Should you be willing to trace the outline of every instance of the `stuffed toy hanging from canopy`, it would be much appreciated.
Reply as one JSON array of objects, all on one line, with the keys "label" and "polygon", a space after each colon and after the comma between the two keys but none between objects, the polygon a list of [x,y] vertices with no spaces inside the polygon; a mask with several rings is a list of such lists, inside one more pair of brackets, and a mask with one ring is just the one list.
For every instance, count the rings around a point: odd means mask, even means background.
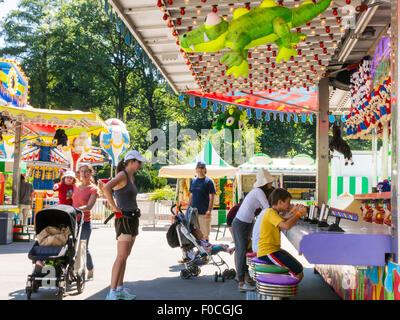
[{"label": "stuffed toy hanging from canopy", "polygon": [[235,129],[239,129],[242,130],[245,126],[248,121],[245,111],[242,111],[236,106],[233,105],[223,113],[218,116],[217,121],[213,124],[213,128],[217,129],[219,131],[225,128],[231,130],[232,134],[232,138]]},{"label": "stuffed toy hanging from canopy", "polygon": [[229,68],[226,75],[234,74],[236,78],[242,76],[247,77],[249,69],[247,61],[248,49],[269,43],[274,42],[279,49],[276,58],[276,62],[283,60],[287,61],[292,56],[296,56],[297,52],[293,47],[306,37],[304,33],[290,32],[290,29],[298,27],[310,21],[322,13],[329,7],[331,0],[322,0],[315,4],[311,1],[305,1],[299,7],[291,9],[277,5],[274,0],[264,0],[259,7],[249,10],[245,8],[239,8],[234,11],[232,20],[228,22],[213,12],[208,14],[204,23],[197,28],[180,36],[179,43],[183,50],[187,52],[216,52],[225,48],[231,49],[222,56],[220,62],[226,64]]}]

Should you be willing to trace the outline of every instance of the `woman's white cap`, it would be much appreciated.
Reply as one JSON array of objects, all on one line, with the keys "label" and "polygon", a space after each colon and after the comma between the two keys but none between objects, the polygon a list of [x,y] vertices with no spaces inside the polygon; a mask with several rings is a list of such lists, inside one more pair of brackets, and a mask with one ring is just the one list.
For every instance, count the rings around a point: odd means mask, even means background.
[{"label": "woman's white cap", "polygon": [[127,152],[124,158],[124,162],[131,160],[137,160],[143,162],[148,162],[148,160],[141,155],[138,151],[134,150],[131,150]]},{"label": "woman's white cap", "polygon": [[76,175],[74,171],[66,171],[64,175],[64,177],[71,177],[76,178]]},{"label": "woman's white cap", "polygon": [[271,183],[275,181],[274,177],[270,174],[268,170],[264,169],[259,169],[256,176],[256,181],[253,186],[255,188],[263,186],[269,183]]}]

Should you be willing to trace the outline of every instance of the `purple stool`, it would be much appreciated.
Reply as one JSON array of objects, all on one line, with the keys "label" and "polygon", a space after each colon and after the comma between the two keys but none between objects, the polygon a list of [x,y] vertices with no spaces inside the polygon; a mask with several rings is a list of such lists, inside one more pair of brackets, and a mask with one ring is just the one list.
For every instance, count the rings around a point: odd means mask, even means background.
[{"label": "purple stool", "polygon": [[282,298],[286,298],[291,297],[296,295],[299,281],[297,278],[288,275],[282,274],[265,274],[257,277],[256,278],[257,285],[256,286],[257,292],[262,300],[281,300]]}]

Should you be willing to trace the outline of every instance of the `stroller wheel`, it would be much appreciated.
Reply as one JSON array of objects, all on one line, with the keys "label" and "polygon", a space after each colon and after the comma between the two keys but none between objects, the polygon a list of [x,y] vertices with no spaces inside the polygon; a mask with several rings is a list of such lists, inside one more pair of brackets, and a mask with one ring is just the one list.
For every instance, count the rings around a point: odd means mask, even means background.
[{"label": "stroller wheel", "polygon": [[65,292],[65,289],[60,287],[58,290],[58,291],[56,296],[58,300],[62,300]]},{"label": "stroller wheel", "polygon": [[215,274],[214,278],[215,282],[218,282],[218,272],[215,272]]},{"label": "stroller wheel", "polygon": [[223,272],[221,276],[222,282],[225,282],[226,277],[224,273]]},{"label": "stroller wheel", "polygon": [[197,266],[193,266],[189,268],[189,270],[191,274],[191,275],[196,277],[197,276],[201,273],[201,269]]},{"label": "stroller wheel", "polygon": [[222,275],[223,279],[231,279],[231,273],[229,269],[227,269],[223,271]]},{"label": "stroller wheel", "polygon": [[229,270],[231,275],[230,278],[230,279],[234,279],[236,277],[236,273],[235,269],[231,269]]},{"label": "stroller wheel", "polygon": [[86,276],[84,271],[82,274],[83,275],[78,275],[77,278],[77,288],[78,294],[81,294],[83,292],[85,285],[85,278]]},{"label": "stroller wheel", "polygon": [[26,291],[27,299],[30,300],[31,300],[32,289],[30,287],[26,287]]},{"label": "stroller wheel", "polygon": [[180,275],[181,278],[187,280],[185,279],[189,279],[191,276],[191,274],[189,270],[183,269],[185,270],[181,270]]},{"label": "stroller wheel", "polygon": [[33,281],[32,284],[32,291],[35,293],[37,293],[39,288],[39,283],[37,281]]}]

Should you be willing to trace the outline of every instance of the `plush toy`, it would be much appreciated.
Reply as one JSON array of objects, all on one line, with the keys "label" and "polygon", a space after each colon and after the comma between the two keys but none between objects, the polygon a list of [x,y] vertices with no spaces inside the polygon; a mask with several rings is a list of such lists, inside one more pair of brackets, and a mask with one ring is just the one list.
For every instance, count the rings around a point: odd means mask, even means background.
[{"label": "plush toy", "polygon": [[383,205],[385,213],[385,215],[383,223],[387,225],[387,226],[391,226],[391,206],[390,199],[386,199],[388,200],[384,200],[384,205]]},{"label": "plush toy", "polygon": [[246,116],[246,112],[244,111],[240,111],[240,109],[236,106],[232,106],[223,113],[218,116],[217,121],[213,124],[213,128],[216,128],[218,131],[224,128],[230,129],[232,133],[232,138],[235,129],[243,129],[248,120]]},{"label": "plush toy", "polygon": [[373,213],[373,209],[372,208],[367,201],[362,201],[361,210],[361,216],[364,221],[368,222],[372,222]]},{"label": "plush toy", "polygon": [[59,145],[63,146],[67,146],[68,144],[68,138],[63,129],[57,129],[55,135],[53,139],[57,141],[57,146]]},{"label": "plush toy", "polygon": [[[349,160],[352,166],[354,163],[352,159],[352,153],[348,144],[341,136],[341,132],[340,127],[335,124],[332,127],[332,133],[333,135],[331,139],[329,144],[329,148],[331,152],[331,157],[334,150],[338,151],[338,152],[343,154],[345,159],[345,165],[347,165]],[[358,124],[358,131],[362,131],[361,130]]]},{"label": "plush toy", "polygon": [[385,213],[384,208],[380,205],[380,201],[378,200],[373,200],[372,203],[373,212],[372,221],[373,222],[377,224],[383,224]]},{"label": "plush toy", "polygon": [[195,29],[180,36],[179,42],[182,49],[187,52],[216,52],[228,47],[230,50],[223,55],[220,62],[226,64],[229,68],[226,74],[229,75],[233,73],[236,78],[242,76],[247,77],[249,69],[247,61],[248,49],[269,43],[274,42],[278,48],[278,52],[276,58],[276,62],[283,60],[287,61],[292,56],[297,56],[297,51],[292,47],[307,37],[304,33],[290,32],[290,29],[298,27],[310,21],[322,13],[329,7],[331,0],[322,0],[317,3],[310,1],[306,1],[296,8],[291,9],[278,5],[272,0],[264,0],[259,7],[249,10],[245,8],[239,8],[234,11],[232,20],[228,22],[214,13],[209,13],[206,18],[205,22]]},{"label": "plush toy", "polygon": [[384,180],[383,181],[378,183],[377,188],[378,188],[380,192],[390,192],[391,190],[391,188],[390,181],[386,179]]},{"label": "plush toy", "polygon": [[0,144],[3,140],[3,134],[7,132],[6,120],[7,121],[11,121],[11,119],[9,117],[2,113],[0,113]]}]

